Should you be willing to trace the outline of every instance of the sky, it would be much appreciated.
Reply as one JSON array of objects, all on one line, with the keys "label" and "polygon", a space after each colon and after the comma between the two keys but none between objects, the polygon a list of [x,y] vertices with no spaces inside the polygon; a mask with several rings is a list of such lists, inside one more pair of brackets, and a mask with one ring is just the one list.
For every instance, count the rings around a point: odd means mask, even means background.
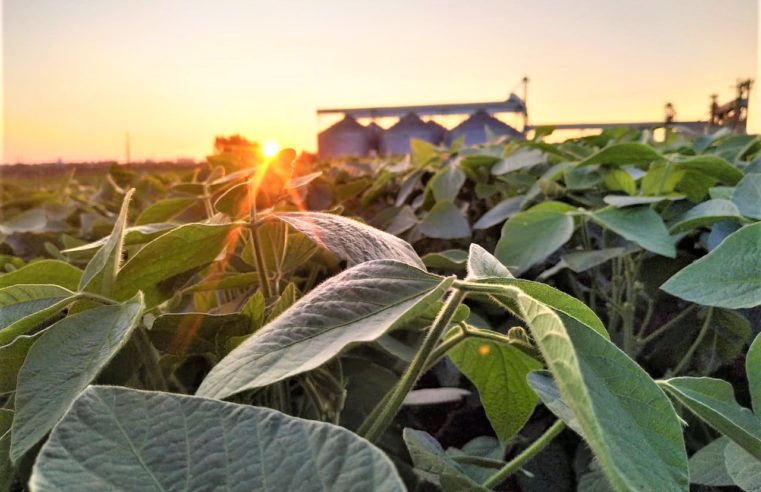
[{"label": "sky", "polygon": [[[664,103],[673,102],[680,120],[705,119],[712,92],[728,101],[737,78],[756,77],[759,51],[758,26],[761,21],[757,0],[387,0],[383,1],[191,0],[6,0],[2,1],[3,163],[125,159],[125,133],[130,133],[132,160],[191,158],[200,159],[211,152],[214,136],[238,133],[257,141],[275,140],[282,145],[314,152],[318,130],[327,124],[314,115],[318,107],[424,104],[504,100],[525,74],[531,79],[527,93],[531,123],[662,120]],[[760,84],[751,96],[752,103],[761,102]]]}]

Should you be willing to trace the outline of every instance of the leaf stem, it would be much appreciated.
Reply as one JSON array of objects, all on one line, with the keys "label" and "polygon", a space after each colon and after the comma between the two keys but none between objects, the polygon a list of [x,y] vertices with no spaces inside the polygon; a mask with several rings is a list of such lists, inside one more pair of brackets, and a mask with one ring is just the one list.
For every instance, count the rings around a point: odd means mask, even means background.
[{"label": "leaf stem", "polygon": [[508,477],[541,451],[566,427],[562,420],[556,420],[543,434],[524,450],[483,483],[483,487],[493,488],[499,485]]},{"label": "leaf stem", "polygon": [[397,385],[391,390],[391,394],[381,413],[377,417],[361,435],[372,442],[376,441],[384,432],[396,415],[406,396],[414,387],[427,364],[432,352],[449,325],[457,309],[467,295],[467,292],[460,290],[454,290],[450,295],[425,338],[421,346]]},{"label": "leaf stem", "polygon": [[697,337],[674,369],[671,373],[672,377],[678,374],[687,367],[698,347],[707,333],[713,317],[714,308],[712,306],[707,308],[706,316]]},{"label": "leaf stem", "polygon": [[272,296],[272,287],[270,284],[270,279],[267,273],[266,266],[264,262],[263,251],[259,236],[259,229],[249,231],[249,237],[251,242],[257,273],[265,300],[269,302]]},{"label": "leaf stem", "polygon": [[660,336],[678,323],[695,310],[697,309],[697,305],[693,304],[682,311],[673,318],[653,331],[645,337],[639,339],[639,344],[645,345]]},{"label": "leaf stem", "polygon": [[167,384],[160,367],[158,354],[155,348],[151,342],[145,330],[142,326],[138,326],[136,332],[135,340],[137,344],[150,383],[151,389],[168,392]]}]

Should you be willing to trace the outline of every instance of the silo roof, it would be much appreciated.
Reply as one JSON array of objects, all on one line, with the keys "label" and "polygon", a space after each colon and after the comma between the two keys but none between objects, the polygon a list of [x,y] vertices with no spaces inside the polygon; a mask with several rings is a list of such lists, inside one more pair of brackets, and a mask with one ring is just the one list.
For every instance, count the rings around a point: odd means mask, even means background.
[{"label": "silo roof", "polygon": [[387,132],[406,131],[415,129],[426,128],[431,128],[416,114],[411,112],[407,114],[403,117],[395,124],[387,130]]},{"label": "silo roof", "polygon": [[321,132],[322,135],[326,135],[331,134],[335,132],[356,131],[366,131],[369,129],[359,123],[351,116],[347,115],[341,120]]},{"label": "silo roof", "polygon": [[496,118],[481,110],[474,113],[466,120],[461,123],[451,130],[454,133],[462,131],[482,130],[486,125],[493,131],[500,133],[520,134],[519,132],[510,126]]}]

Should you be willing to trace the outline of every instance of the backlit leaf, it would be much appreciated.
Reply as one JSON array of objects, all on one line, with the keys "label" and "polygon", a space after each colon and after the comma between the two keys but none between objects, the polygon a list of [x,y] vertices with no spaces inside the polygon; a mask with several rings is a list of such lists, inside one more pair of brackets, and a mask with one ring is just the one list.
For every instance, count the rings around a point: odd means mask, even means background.
[{"label": "backlit leaf", "polygon": [[643,248],[654,253],[673,258],[677,256],[674,243],[661,217],[651,208],[646,206],[622,208],[608,207],[593,212],[591,216],[593,220],[602,226],[637,244]]}]

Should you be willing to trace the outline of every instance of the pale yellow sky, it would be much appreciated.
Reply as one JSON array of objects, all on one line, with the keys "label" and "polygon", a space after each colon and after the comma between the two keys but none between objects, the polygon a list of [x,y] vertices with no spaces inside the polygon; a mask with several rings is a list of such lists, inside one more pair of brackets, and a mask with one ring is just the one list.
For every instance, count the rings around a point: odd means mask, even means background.
[{"label": "pale yellow sky", "polygon": [[152,159],[201,158],[210,152],[215,135],[238,133],[259,141],[272,140],[300,149],[315,150],[318,125],[314,110],[321,107],[503,100],[525,73],[531,78],[528,100],[531,122],[661,120],[665,101],[674,102],[680,119],[705,119],[711,92],[728,100],[737,77],[754,77],[758,67],[758,8],[756,0],[574,0],[366,1],[178,0],[4,0],[3,7],[4,162],[26,162],[124,159],[124,134],[130,131],[133,160]]}]

